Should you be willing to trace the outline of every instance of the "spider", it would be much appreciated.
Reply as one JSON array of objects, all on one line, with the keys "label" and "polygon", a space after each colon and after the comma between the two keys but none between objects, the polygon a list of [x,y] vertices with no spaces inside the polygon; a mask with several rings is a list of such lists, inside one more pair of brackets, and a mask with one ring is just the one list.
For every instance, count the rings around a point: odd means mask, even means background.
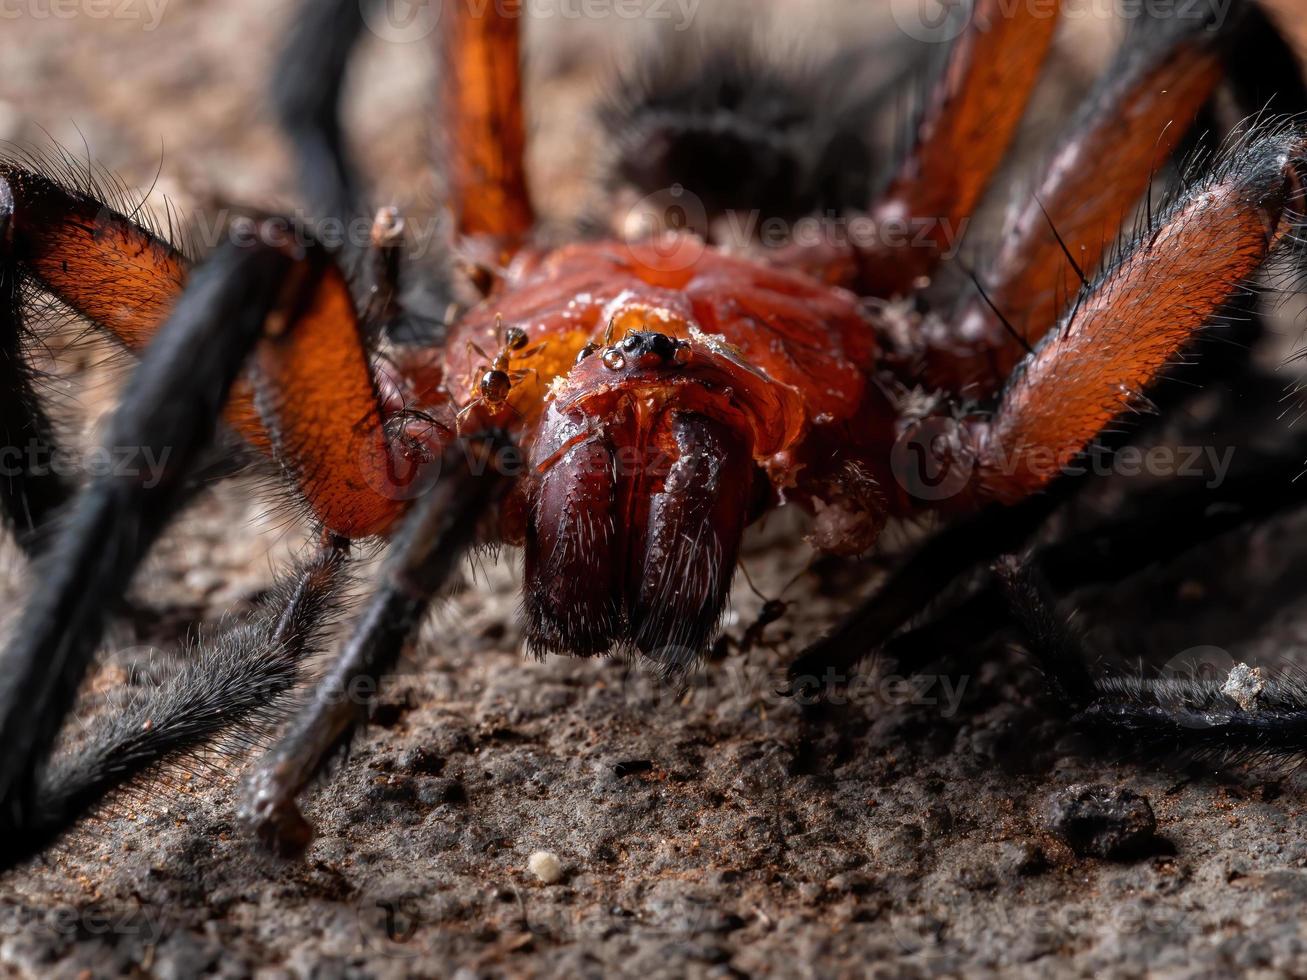
[{"label": "spider", "polygon": [[[44,849],[107,794],[143,772],[275,713],[340,597],[351,541],[388,541],[381,578],[336,659],[249,778],[243,817],[262,842],[283,855],[301,854],[313,836],[296,800],[366,719],[379,683],[469,549],[489,540],[523,549],[525,642],[535,654],[632,652],[672,675],[692,667],[719,627],[746,527],[783,503],[810,510],[816,548],[845,556],[866,553],[889,521],[939,511],[955,523],[796,664],[796,678],[850,667],[970,564],[1020,545],[1053,505],[1062,472],[1120,417],[1144,406],[1144,392],[1293,235],[1307,135],[1288,123],[1254,125],[1111,254],[1115,230],[1226,83],[1242,105],[1267,100],[1258,86],[1273,61],[1293,62],[1266,17],[1250,3],[1231,14],[1140,23],[1059,141],[996,251],[956,306],[924,313],[919,298],[1003,160],[1047,56],[1059,18],[1050,5],[977,0],[952,44],[907,153],[879,192],[870,183],[872,100],[850,91],[847,59],[790,72],[738,52],[665,52],[619,82],[608,107],[616,198],[681,201],[680,219],[597,230],[560,245],[539,230],[525,169],[519,9],[449,0],[441,16],[443,162],[457,228],[451,264],[480,295],[438,329],[405,304],[437,276],[402,260],[405,225],[393,208],[379,211],[368,247],[330,252],[307,227],[263,216],[234,221],[228,241],[198,263],[70,172],[14,158],[0,165],[0,419],[7,444],[54,440],[26,356],[32,293],[49,293],[141,359],[109,430],[109,445],[150,447],[169,464],[157,483],[106,474],[76,493],[56,475],[25,469],[0,486],[0,505],[33,564],[34,587],[0,670],[0,862],[9,866]],[[217,436],[274,459],[321,529],[320,545],[248,621],[223,633],[148,699],[109,719],[76,753],[51,754],[112,611],[151,545],[193,492]],[[358,0],[310,0],[300,9],[274,88],[274,102],[298,151],[306,195],[319,219],[360,214],[362,194],[336,118],[342,75],[365,16]],[[724,223],[744,210],[821,230],[774,243],[724,241]],[[836,234],[850,215],[878,230],[872,237]]]}]

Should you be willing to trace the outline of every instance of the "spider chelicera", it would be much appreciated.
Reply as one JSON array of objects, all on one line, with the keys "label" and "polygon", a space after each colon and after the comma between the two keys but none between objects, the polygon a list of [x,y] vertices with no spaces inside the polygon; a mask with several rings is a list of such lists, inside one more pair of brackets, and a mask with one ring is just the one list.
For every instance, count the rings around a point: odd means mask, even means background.
[{"label": "spider chelicera", "polygon": [[[728,596],[745,527],[782,503],[810,510],[816,547],[847,556],[868,551],[889,520],[940,510],[964,529],[917,564],[801,657],[796,675],[847,668],[968,564],[1017,545],[1048,507],[1046,489],[1116,418],[1139,407],[1150,384],[1292,236],[1307,136],[1289,124],[1255,124],[1109,255],[1108,242],[1227,81],[1239,100],[1259,97],[1242,45],[1252,36],[1264,61],[1284,47],[1257,8],[1138,24],[1053,151],[997,248],[957,307],[926,313],[916,304],[1007,152],[1058,27],[1056,5],[979,0],[956,36],[906,154],[881,191],[871,190],[871,100],[847,91],[847,60],[792,72],[749,54],[660,54],[620,83],[605,112],[614,148],[613,185],[640,201],[674,201],[689,226],[613,220],[616,230],[551,244],[539,233],[524,162],[519,9],[449,0],[441,16],[441,114],[459,290],[481,292],[437,329],[409,313],[403,296],[435,273],[402,262],[405,228],[394,208],[379,211],[368,247],[337,255],[316,242],[312,231],[262,216],[234,222],[230,240],[196,263],[69,170],[14,158],[0,165],[0,419],[6,446],[54,440],[26,359],[31,295],[46,292],[142,359],[107,437],[111,445],[152,447],[169,465],[158,482],[106,475],[77,492],[49,472],[21,471],[0,486],[4,514],[33,561],[35,588],[0,669],[0,862],[11,864],[44,848],[106,794],[142,772],[269,711],[293,684],[339,594],[350,541],[380,537],[390,543],[380,582],[336,660],[250,779],[245,818],[280,853],[300,853],[312,837],[295,799],[366,717],[371,700],[349,694],[385,673],[466,551],[487,539],[523,548],[526,644],[537,653],[633,652],[672,674],[692,665],[712,638]],[[51,750],[113,610],[154,540],[190,496],[217,435],[276,460],[321,530],[321,545],[249,621],[221,635],[153,696],[105,722],[77,753],[51,760]],[[336,118],[341,76],[364,15],[358,0],[306,2],[279,70],[273,100],[298,149],[306,194],[319,217],[359,214],[361,196]],[[746,210],[818,231],[769,244],[723,240],[724,219]],[[1145,712],[1126,692],[1098,692],[1100,712]],[[851,215],[887,235],[836,235]]]}]

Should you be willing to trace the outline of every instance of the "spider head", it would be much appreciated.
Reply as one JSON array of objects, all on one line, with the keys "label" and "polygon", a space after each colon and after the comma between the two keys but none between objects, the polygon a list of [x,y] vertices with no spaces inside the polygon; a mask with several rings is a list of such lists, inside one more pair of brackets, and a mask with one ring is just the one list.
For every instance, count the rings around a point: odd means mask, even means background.
[{"label": "spider head", "polygon": [[799,434],[793,391],[743,369],[700,337],[685,339],[640,330],[581,359],[552,397],[533,448],[526,547],[526,607],[529,641],[534,650],[596,655],[614,648],[633,648],[671,672],[692,664],[711,638],[727,598],[744,529],[771,487],[757,464]]}]

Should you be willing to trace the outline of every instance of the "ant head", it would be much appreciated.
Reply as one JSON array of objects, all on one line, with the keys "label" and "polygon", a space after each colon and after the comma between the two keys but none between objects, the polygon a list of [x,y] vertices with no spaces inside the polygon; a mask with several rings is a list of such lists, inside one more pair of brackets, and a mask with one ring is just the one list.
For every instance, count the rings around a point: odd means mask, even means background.
[{"label": "ant head", "polygon": [[490,370],[483,374],[478,384],[478,388],[481,396],[486,402],[495,405],[501,404],[506,401],[512,389],[512,383],[508,374],[500,370]]}]

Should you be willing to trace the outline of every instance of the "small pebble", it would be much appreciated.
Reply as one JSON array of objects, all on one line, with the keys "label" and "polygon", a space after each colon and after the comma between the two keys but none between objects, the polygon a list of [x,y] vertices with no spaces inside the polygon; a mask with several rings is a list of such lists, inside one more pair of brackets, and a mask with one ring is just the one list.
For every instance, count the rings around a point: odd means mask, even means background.
[{"label": "small pebble", "polygon": [[557,883],[562,877],[562,863],[557,855],[548,851],[537,851],[530,855],[527,865],[529,871],[533,874],[544,884],[548,885]]},{"label": "small pebble", "polygon": [[1265,679],[1261,668],[1240,663],[1230,670],[1228,677],[1222,689],[1222,693],[1236,702],[1243,712],[1253,713],[1257,710],[1259,698],[1265,689]]},{"label": "small pebble", "polygon": [[1046,828],[1067,843],[1077,855],[1111,859],[1119,859],[1140,855],[1155,842],[1156,820],[1151,805],[1146,798],[1127,789],[1115,789],[1106,785],[1073,785],[1051,797],[1045,817]]}]

